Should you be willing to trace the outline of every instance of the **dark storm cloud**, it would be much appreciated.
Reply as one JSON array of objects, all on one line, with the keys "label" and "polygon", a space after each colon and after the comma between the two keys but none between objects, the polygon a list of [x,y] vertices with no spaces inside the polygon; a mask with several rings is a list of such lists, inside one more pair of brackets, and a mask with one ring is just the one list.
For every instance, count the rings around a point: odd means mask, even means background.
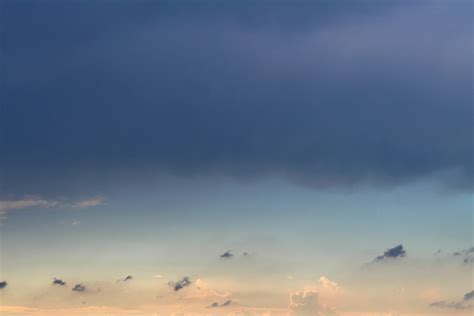
[{"label": "dark storm cloud", "polygon": [[84,1],[67,4],[61,1],[6,1],[3,7],[4,104],[0,124],[6,135],[0,160],[7,193],[67,190],[66,180],[99,186],[126,175],[140,177],[163,171],[181,175],[214,173],[242,177],[275,175],[310,186],[348,186],[359,183],[394,185],[432,177],[453,189],[472,189],[474,178],[472,136],[472,19],[469,1],[451,5],[435,2],[376,4],[372,1],[341,5],[328,1],[308,2],[300,5],[243,2],[228,4],[181,5],[150,1],[108,3]]},{"label": "dark storm cloud", "polygon": [[188,286],[192,283],[190,278],[185,276],[180,280],[176,282],[171,281],[167,284],[170,286],[175,290],[173,291],[178,291]]},{"label": "dark storm cloud", "polygon": [[392,248],[387,249],[383,254],[383,255],[378,256],[372,261],[375,262],[382,262],[398,258],[402,258],[406,256],[406,252],[401,244]]},{"label": "dark storm cloud", "polygon": [[79,292],[85,292],[86,290],[86,286],[82,284],[77,284],[73,287],[72,291]]},{"label": "dark storm cloud", "polygon": [[0,289],[3,289],[7,287],[8,285],[9,284],[5,281],[1,281],[0,284]]},{"label": "dark storm cloud", "polygon": [[210,305],[206,307],[208,308],[215,308],[219,307],[219,303],[215,302]]},{"label": "dark storm cloud", "polygon": [[220,257],[225,259],[226,258],[232,258],[234,256],[231,251],[232,250],[229,250],[220,255]]},{"label": "dark storm cloud", "polygon": [[66,284],[66,282],[60,279],[54,278],[52,284],[55,285],[65,286]]}]

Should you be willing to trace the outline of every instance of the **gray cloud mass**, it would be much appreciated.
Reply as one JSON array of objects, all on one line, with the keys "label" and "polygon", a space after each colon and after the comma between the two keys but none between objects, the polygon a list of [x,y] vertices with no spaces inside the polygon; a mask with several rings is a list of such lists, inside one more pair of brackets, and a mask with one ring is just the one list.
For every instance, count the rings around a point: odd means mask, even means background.
[{"label": "gray cloud mass", "polygon": [[[431,178],[452,190],[472,190],[474,182],[472,131],[473,98],[472,91],[472,19],[469,1],[447,6],[435,1],[407,5],[404,1],[374,5],[373,1],[348,2],[343,5],[305,2],[298,6],[268,3],[217,6],[210,10],[205,4],[192,6],[154,2],[138,5],[120,1],[112,12],[105,4],[93,2],[66,4],[60,1],[48,1],[35,12],[8,0],[4,8],[4,46],[9,48],[2,56],[6,64],[4,114],[0,118],[0,123],[7,137],[0,160],[4,181],[9,184],[5,193],[68,190],[66,178],[87,179],[93,169],[94,180],[88,190],[99,192],[109,178],[102,175],[129,173],[145,178],[161,171],[184,176],[212,173],[248,178],[276,176],[311,187],[352,186],[361,183],[383,186],[392,186]],[[83,10],[95,13],[90,17],[93,27],[76,28]],[[120,28],[108,27],[121,20]]]}]

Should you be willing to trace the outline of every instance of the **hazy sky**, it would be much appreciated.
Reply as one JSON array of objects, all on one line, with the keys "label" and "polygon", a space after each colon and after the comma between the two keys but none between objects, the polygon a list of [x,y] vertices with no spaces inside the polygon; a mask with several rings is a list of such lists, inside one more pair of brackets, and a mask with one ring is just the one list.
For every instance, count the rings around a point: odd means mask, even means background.
[{"label": "hazy sky", "polygon": [[0,0],[1,57],[0,238],[0,314],[5,315],[404,315],[471,315],[474,304],[473,189],[473,3],[467,0],[437,1],[243,1],[60,1]]}]

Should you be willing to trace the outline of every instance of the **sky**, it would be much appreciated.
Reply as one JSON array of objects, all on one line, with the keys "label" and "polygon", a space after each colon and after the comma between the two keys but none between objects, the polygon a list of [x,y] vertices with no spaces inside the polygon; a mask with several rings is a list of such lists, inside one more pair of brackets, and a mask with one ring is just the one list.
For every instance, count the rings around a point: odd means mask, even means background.
[{"label": "sky", "polygon": [[0,0],[1,61],[0,146],[0,315],[243,315],[330,316],[472,315],[474,303],[473,191],[474,187],[473,140],[473,3],[467,0],[437,1],[320,0],[316,1],[184,1]]}]

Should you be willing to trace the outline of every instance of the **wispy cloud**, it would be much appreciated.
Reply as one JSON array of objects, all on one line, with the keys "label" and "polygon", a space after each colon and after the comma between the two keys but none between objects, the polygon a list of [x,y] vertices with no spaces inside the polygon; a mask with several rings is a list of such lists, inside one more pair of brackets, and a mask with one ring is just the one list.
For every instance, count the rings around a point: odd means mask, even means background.
[{"label": "wispy cloud", "polygon": [[91,199],[88,199],[71,202],[62,200],[54,199],[48,199],[38,196],[27,196],[20,199],[0,200],[0,221],[7,218],[8,214],[14,211],[25,209],[38,208],[57,208],[61,207],[68,208],[86,208],[93,207],[101,205],[105,202],[104,198],[99,196]]},{"label": "wispy cloud", "polygon": [[470,248],[465,249],[452,253],[452,256],[462,258],[462,262],[465,264],[470,264],[474,263],[474,247],[470,247]]},{"label": "wispy cloud", "polygon": [[454,302],[442,301],[438,301],[430,304],[431,307],[442,308],[446,309],[463,310],[471,307],[469,306],[471,305],[464,305],[464,303],[462,302]]},{"label": "wispy cloud", "polygon": [[233,300],[228,300],[226,301],[219,306],[221,307],[225,307],[231,305],[232,301]]},{"label": "wispy cloud", "polygon": [[134,278],[130,275],[126,276],[125,278],[117,280],[117,283],[121,282],[125,282],[130,281]]},{"label": "wispy cloud", "polygon": [[211,308],[226,307],[231,305],[232,301],[233,300],[228,300],[223,303],[219,305],[219,303],[217,302],[212,303],[211,305],[207,306],[207,308]]},{"label": "wispy cloud", "polygon": [[104,204],[105,200],[103,197],[99,196],[94,198],[78,201],[72,204],[71,206],[75,208],[85,208],[98,206]]},{"label": "wispy cloud", "polygon": [[431,307],[441,308],[445,309],[462,310],[471,309],[473,305],[466,303],[474,299],[474,290],[465,294],[462,300],[458,301],[451,301],[451,302],[443,300],[441,301],[437,301],[430,304]]}]

